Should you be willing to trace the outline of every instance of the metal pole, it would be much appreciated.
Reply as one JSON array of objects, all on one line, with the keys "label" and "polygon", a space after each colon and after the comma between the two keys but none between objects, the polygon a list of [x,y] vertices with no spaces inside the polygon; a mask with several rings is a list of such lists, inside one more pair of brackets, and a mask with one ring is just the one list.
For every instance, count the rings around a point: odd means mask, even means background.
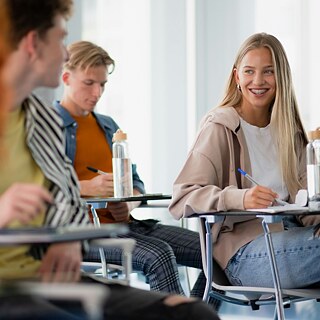
[{"label": "metal pole", "polygon": [[280,282],[278,270],[277,268],[273,245],[268,225],[263,217],[262,222],[262,226],[263,226],[266,243],[269,256],[269,260],[270,262],[273,281],[275,289],[276,304],[276,308],[279,320],[285,320],[284,310]]}]

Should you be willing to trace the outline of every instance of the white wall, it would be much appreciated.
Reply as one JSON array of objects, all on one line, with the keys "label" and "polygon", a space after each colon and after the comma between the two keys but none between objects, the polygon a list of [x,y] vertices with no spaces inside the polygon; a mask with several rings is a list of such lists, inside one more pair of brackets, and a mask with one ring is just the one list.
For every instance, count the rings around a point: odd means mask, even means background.
[{"label": "white wall", "polygon": [[[267,2],[259,0],[86,0],[76,0],[76,12],[69,25],[70,36],[67,43],[81,39],[94,41],[105,48],[116,61],[116,71],[110,76],[106,91],[98,106],[97,111],[113,116],[122,128],[127,131],[130,141],[130,151],[149,192],[171,192],[172,184],[184,161],[200,120],[205,113],[219,102],[236,53],[241,43],[252,33],[264,31],[276,35],[285,46],[292,69],[294,82],[303,120],[308,131],[320,125],[320,95],[318,74],[320,70],[320,43],[318,33],[320,29],[320,0],[268,0]],[[61,95],[61,91],[56,91],[57,98]],[[52,100],[52,93],[47,95]]]},{"label": "white wall", "polygon": [[[82,0],[75,0],[75,4],[72,18],[68,21],[67,26],[67,30],[68,34],[65,40],[65,43],[68,44],[81,39],[82,35],[82,28],[83,26],[82,21],[82,17],[83,9]],[[60,99],[62,95],[63,90],[61,85],[60,87],[56,89],[41,88],[35,89],[35,93],[39,95],[45,103],[46,102],[50,106],[55,99]]]}]

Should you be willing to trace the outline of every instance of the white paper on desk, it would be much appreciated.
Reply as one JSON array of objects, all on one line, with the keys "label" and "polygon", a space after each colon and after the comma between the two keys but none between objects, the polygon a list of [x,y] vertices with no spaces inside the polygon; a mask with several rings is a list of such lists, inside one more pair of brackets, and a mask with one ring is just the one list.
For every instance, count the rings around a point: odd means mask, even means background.
[{"label": "white paper on desk", "polygon": [[255,211],[260,212],[273,213],[298,210],[296,211],[302,210],[306,210],[307,203],[308,199],[307,200],[308,193],[307,195],[307,190],[303,189],[299,190],[296,196],[295,203],[293,204],[288,204],[284,206],[271,206],[267,208],[259,209],[247,209],[247,211]]},{"label": "white paper on desk", "polygon": [[289,211],[293,211],[298,210],[296,211],[302,210],[306,210],[306,207],[301,206],[297,204],[287,204],[289,205],[281,206],[273,206],[265,208],[260,209],[247,209],[246,211],[264,212],[269,213],[273,213]]}]

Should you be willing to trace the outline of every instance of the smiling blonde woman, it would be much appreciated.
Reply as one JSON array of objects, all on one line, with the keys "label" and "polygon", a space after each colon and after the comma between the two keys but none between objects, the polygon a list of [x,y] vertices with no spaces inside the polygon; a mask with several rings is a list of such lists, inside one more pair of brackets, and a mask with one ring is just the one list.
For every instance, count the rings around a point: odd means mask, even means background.
[{"label": "smiling blonde woman", "polygon": [[[243,43],[232,67],[224,96],[221,103],[204,117],[198,134],[183,167],[174,184],[172,201],[169,210],[177,219],[199,212],[224,211],[235,209],[240,210],[269,207],[277,198],[293,203],[299,189],[306,188],[306,170],[305,149],[307,138],[299,114],[293,87],[290,67],[283,47],[279,40],[273,36],[265,33],[259,33],[251,36]],[[260,218],[244,216],[227,217],[222,224],[215,224],[212,231],[215,244],[214,256],[233,285],[273,287],[272,278]],[[314,225],[320,222],[320,217],[308,215],[270,225],[281,282],[283,288],[304,287],[320,282],[319,251],[319,239],[313,235]],[[239,173],[239,167],[248,173],[260,185],[255,185]]]}]

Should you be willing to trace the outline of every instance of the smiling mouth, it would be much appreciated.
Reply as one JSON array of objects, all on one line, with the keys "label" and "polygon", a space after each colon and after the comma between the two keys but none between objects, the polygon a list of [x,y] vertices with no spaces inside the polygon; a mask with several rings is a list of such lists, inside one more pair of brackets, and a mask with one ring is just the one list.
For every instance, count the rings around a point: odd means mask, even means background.
[{"label": "smiling mouth", "polygon": [[256,95],[261,95],[265,94],[268,90],[269,89],[250,89],[251,92]]}]

